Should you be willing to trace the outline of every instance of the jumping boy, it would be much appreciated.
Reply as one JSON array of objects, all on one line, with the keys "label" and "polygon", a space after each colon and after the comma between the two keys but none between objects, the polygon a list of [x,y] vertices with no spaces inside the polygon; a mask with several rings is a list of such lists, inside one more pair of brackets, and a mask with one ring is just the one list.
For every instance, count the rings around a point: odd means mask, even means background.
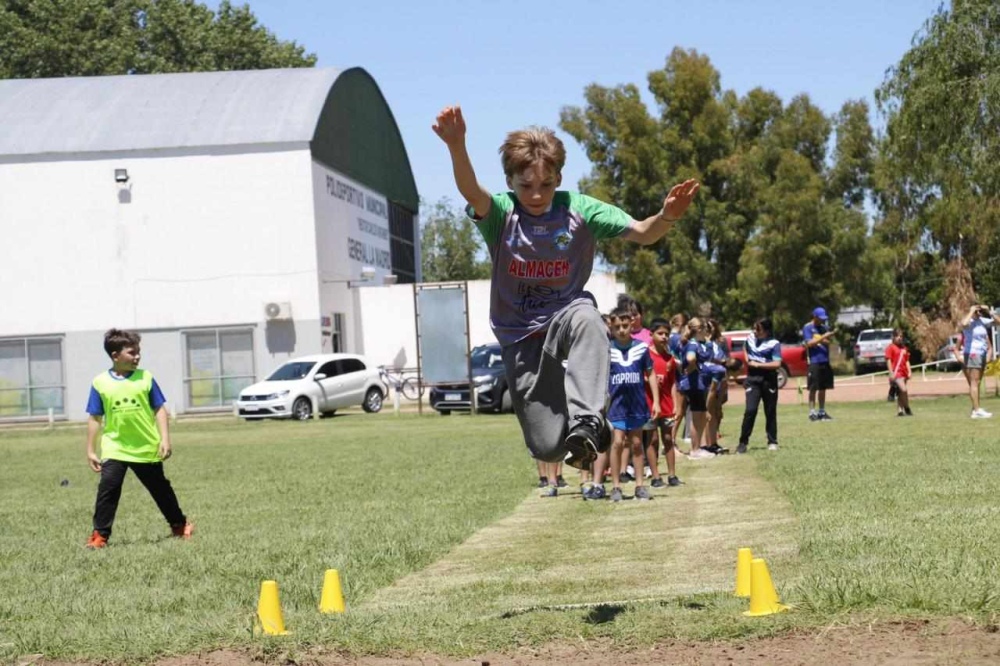
[{"label": "jumping boy", "polygon": [[[150,493],[169,525],[173,536],[185,539],[191,538],[193,528],[180,508],[175,494],[163,471],[163,462],[172,456],[164,395],[150,372],[139,369],[141,336],[135,332],[111,329],[105,333],[104,348],[113,361],[113,367],[97,376],[92,383],[87,409],[89,415],[86,444],[87,457],[90,468],[101,475],[95,506],[92,533],[86,545],[90,549],[104,548],[111,533],[127,470],[131,469]],[[102,428],[103,417],[100,458],[96,452],[96,439]]]},{"label": "jumping boy", "polygon": [[564,459],[572,467],[583,468],[610,447],[610,433],[602,413],[609,374],[609,347],[605,328],[592,295],[583,289],[591,273],[598,239],[617,237],[647,245],[660,239],[684,213],[700,187],[693,179],[674,186],[653,215],[638,221],[616,207],[575,192],[558,191],[565,159],[565,147],[550,129],[532,128],[509,133],[499,152],[509,192],[492,195],[479,183],[466,148],[466,126],[460,107],[445,107],[437,116],[433,129],[449,149],[456,184],[489,248],[492,264],[490,320],[492,328],[503,349],[503,359],[513,404],[529,450],[536,459],[552,462]]}]

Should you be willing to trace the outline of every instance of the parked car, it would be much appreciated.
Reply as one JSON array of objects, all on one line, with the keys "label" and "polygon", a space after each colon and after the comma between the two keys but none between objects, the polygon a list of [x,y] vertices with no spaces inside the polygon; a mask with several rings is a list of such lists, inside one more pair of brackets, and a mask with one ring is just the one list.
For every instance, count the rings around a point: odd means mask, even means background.
[{"label": "parked car", "polygon": [[[808,362],[806,357],[804,345],[800,344],[789,344],[781,343],[782,365],[777,372],[777,376],[779,389],[786,385],[789,377],[806,376],[808,371]],[[745,340],[752,331],[745,330],[723,332],[723,336],[729,346],[730,356],[743,362],[742,370],[737,378],[737,382],[742,382],[746,375],[746,356],[744,348]]]},{"label": "parked car", "polygon": [[960,336],[956,334],[949,337],[949,339],[938,351],[936,355],[937,364],[936,368],[941,371],[956,371],[962,369],[962,361],[961,357],[956,355],[955,351],[959,344]]},{"label": "parked car", "polygon": [[854,349],[854,371],[856,375],[869,371],[887,370],[885,354],[887,348],[892,340],[893,329],[889,328],[867,329],[860,331]]},{"label": "parked car", "polygon": [[[471,351],[470,360],[474,385],[478,388],[477,410],[500,413],[512,411],[512,404],[508,389],[500,345],[493,343],[476,347]],[[438,385],[431,388],[429,396],[431,406],[444,416],[454,411],[470,411],[471,405],[470,388],[468,382],[459,382],[454,384]]]},{"label": "parked car", "polygon": [[275,370],[265,381],[254,384],[242,390],[236,403],[239,415],[249,420],[269,418],[290,418],[302,421],[312,418],[315,409],[325,416],[333,415],[337,409],[359,405],[367,412],[377,412],[381,409],[386,390],[377,367],[361,356],[340,353],[308,356],[290,360]]}]

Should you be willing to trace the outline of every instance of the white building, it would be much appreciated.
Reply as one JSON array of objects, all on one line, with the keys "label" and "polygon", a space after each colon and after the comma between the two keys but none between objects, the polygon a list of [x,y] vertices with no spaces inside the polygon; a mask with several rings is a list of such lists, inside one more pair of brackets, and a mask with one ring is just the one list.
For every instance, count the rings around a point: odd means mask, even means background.
[{"label": "white building", "polygon": [[0,420],[43,417],[52,409],[58,418],[82,419],[92,377],[110,364],[102,348],[103,332],[113,326],[143,333],[143,365],[152,371],[177,412],[223,408],[244,387],[289,357],[335,349],[363,351],[357,282],[363,267],[374,267],[374,283],[391,274],[404,284],[419,280],[419,250],[416,244],[418,197],[406,152],[391,112],[373,79],[363,70],[306,69],[0,81],[0,367]]}]

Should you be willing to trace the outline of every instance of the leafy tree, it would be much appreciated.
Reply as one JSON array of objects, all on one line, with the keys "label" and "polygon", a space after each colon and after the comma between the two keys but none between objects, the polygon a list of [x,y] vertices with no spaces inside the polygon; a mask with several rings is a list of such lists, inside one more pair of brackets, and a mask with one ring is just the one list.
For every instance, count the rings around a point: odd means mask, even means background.
[{"label": "leafy tree", "polygon": [[217,12],[194,0],[0,0],[0,78],[24,78],[253,69],[314,66],[316,58],[294,42],[282,42],[258,22],[248,6],[235,7],[227,0],[221,2]]},{"label": "leafy tree", "polygon": [[1000,137],[996,130],[1000,121],[1000,5],[992,0],[954,0],[949,8],[942,7],[925,24],[911,48],[888,73],[875,98],[886,119],[886,132],[879,151],[877,171],[878,201],[891,234],[905,234],[912,240],[908,252],[932,252],[940,263],[961,256],[973,274],[982,297],[992,301],[1000,298],[1000,263],[992,259],[1000,255]]},{"label": "leafy tree", "polygon": [[462,211],[453,209],[449,199],[442,198],[428,210],[425,205],[421,217],[423,221],[421,235],[421,261],[423,282],[439,282],[490,278],[491,273],[491,263],[485,256],[485,247],[479,231]]},{"label": "leafy tree", "polygon": [[[617,204],[638,217],[653,211],[668,185],[690,177],[700,179],[703,188],[695,204],[662,240],[646,248],[622,242],[607,243],[601,251],[633,293],[655,312],[711,312],[733,327],[766,313],[772,315],[778,328],[796,329],[818,301],[833,309],[887,289],[890,262],[883,248],[871,255],[866,251],[867,219],[862,208],[871,180],[873,137],[864,102],[849,103],[831,120],[803,94],[785,104],[772,92],[757,88],[742,97],[721,88],[719,74],[705,55],[677,48],[668,56],[664,68],[648,74],[648,85],[659,112],[653,116],[642,101],[637,87],[630,84],[609,88],[591,84],[585,91],[586,107],[563,109],[560,126],[584,146],[594,168],[580,184],[582,191]],[[831,165],[827,162],[827,147],[834,127],[838,132]]]}]

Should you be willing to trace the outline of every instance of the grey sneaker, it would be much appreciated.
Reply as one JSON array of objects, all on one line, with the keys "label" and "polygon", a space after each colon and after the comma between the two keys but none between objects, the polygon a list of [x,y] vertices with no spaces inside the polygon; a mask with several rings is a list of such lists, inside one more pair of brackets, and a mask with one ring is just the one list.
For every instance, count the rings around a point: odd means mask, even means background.
[{"label": "grey sneaker", "polygon": [[748,444],[743,442],[742,442],[738,444],[736,451],[737,454],[743,454],[747,453]]},{"label": "grey sneaker", "polygon": [[643,500],[647,501],[651,499],[650,491],[646,486],[641,486],[636,488],[634,496],[636,500]]},{"label": "grey sneaker", "polygon": [[669,476],[667,482],[669,486],[674,487],[681,485],[683,482],[676,476]]},{"label": "grey sneaker", "polygon": [[556,486],[549,485],[545,488],[541,490],[540,496],[544,498],[547,497],[556,497],[558,494],[558,490]]},{"label": "grey sneaker", "polygon": [[620,488],[614,488],[611,493],[610,497],[611,501],[616,502],[622,501],[623,497],[622,492]]},{"label": "grey sneaker", "polygon": [[601,500],[606,498],[606,492],[604,486],[599,484],[595,484],[585,492],[584,491],[583,498],[585,500]]},{"label": "grey sneaker", "polygon": [[655,478],[650,482],[651,487],[656,488],[661,488],[666,486],[666,482],[660,477]]},{"label": "grey sneaker", "polygon": [[769,443],[766,448],[770,451],[775,451],[779,450],[779,447],[777,443]]}]

